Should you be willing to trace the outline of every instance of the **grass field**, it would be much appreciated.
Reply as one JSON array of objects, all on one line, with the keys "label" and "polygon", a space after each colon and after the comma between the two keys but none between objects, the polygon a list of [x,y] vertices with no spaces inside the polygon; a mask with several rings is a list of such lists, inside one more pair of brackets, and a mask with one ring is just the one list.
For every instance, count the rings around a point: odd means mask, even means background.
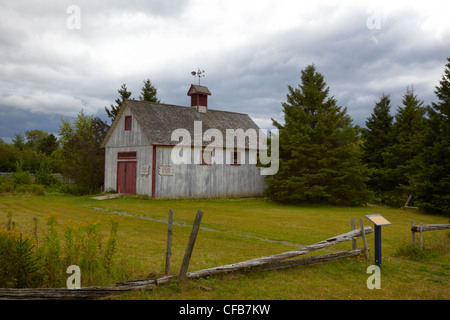
[{"label": "grass field", "polygon": [[[447,223],[449,218],[424,214],[416,210],[406,210],[375,206],[365,207],[300,206],[281,205],[260,199],[183,200],[142,200],[136,197],[127,197],[100,201],[85,197],[49,195],[45,196],[0,196],[0,228],[5,227],[8,212],[12,213],[16,229],[29,234],[33,229],[33,216],[38,218],[38,235],[43,238],[47,227],[45,221],[50,212],[58,213],[58,222],[61,229],[68,220],[78,223],[89,221],[108,221],[112,216],[118,220],[118,250],[115,259],[126,272],[118,280],[122,281],[162,275],[164,271],[168,209],[174,209],[174,226],[171,270],[173,275],[178,273],[196,212],[200,208],[204,214],[189,268],[193,271],[232,263],[292,250],[300,246],[314,243],[350,231],[350,217],[363,218],[365,225],[373,226],[364,215],[380,213],[393,224],[383,227],[383,262],[381,274],[381,289],[367,289],[366,280],[371,275],[366,273],[367,267],[373,264],[373,233],[368,235],[370,254],[369,260],[361,257],[281,270],[235,273],[188,281],[181,285],[174,282],[151,291],[134,292],[118,297],[122,299],[341,299],[413,299],[448,300],[450,296],[450,232],[444,230],[424,233],[425,252],[419,252],[408,247],[411,235],[409,230],[412,219],[418,224]],[[327,253],[331,250],[351,249],[351,242],[345,242],[320,253]],[[358,247],[363,246],[359,237]]]}]

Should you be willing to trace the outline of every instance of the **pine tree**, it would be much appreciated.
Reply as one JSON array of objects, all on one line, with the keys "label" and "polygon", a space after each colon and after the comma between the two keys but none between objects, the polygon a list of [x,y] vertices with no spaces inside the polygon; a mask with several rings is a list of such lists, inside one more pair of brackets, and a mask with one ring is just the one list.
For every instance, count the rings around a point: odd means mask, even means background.
[{"label": "pine tree", "polygon": [[436,87],[435,93],[439,101],[438,103],[432,103],[431,107],[427,108],[428,118],[423,148],[424,150],[421,157],[421,169],[414,178],[415,187],[414,192],[418,206],[430,212],[435,213],[444,214],[450,217],[450,58],[447,58],[447,64],[440,85]]},{"label": "pine tree", "polygon": [[367,184],[371,189],[380,194],[381,193],[393,189],[389,176],[386,175],[385,168],[385,163],[383,154],[392,143],[392,134],[393,116],[390,115],[391,101],[389,96],[382,93],[378,102],[376,102],[373,112],[366,122],[366,129],[363,130],[363,161],[369,169],[369,175],[370,179]]},{"label": "pine tree", "polygon": [[144,85],[141,90],[141,96],[139,96],[139,99],[142,101],[146,101],[159,103],[160,102],[158,98],[157,97],[157,89],[154,87],[149,79],[148,79],[144,81]]},{"label": "pine tree", "polygon": [[391,183],[394,188],[390,196],[390,205],[400,205],[404,203],[409,195],[413,190],[413,186],[411,182],[412,177],[421,169],[419,161],[424,141],[425,119],[425,108],[422,101],[419,100],[413,89],[408,87],[403,97],[402,104],[404,105],[399,107],[395,116],[395,122],[392,129],[392,144],[383,154],[384,159],[386,166],[386,175],[391,179]]},{"label": "pine tree", "polygon": [[301,84],[296,88],[288,86],[287,102],[283,103],[284,117],[285,122],[283,126],[272,118],[274,126],[279,129],[280,141],[280,166],[277,174],[266,179],[267,188],[264,192],[272,199],[283,202],[325,203],[343,205],[357,205],[365,203],[371,195],[365,184],[365,168],[361,163],[359,138],[346,109],[336,105],[336,100],[332,97],[328,97],[329,89],[325,83],[323,75],[317,72],[313,64],[301,71]]},{"label": "pine tree", "polygon": [[110,110],[106,107],[105,106],[105,110],[108,116],[113,122],[119,110],[122,103],[123,103],[124,99],[128,99],[131,95],[132,93],[128,91],[125,82],[118,91],[120,98],[116,99],[115,101],[116,105],[111,104],[110,106],[111,110]]}]

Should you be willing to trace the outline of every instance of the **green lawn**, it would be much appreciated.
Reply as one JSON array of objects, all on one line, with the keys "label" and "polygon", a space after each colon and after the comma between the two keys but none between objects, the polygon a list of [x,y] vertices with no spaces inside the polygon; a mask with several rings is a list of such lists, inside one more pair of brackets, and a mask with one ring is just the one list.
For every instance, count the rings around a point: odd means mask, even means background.
[{"label": "green lawn", "polygon": [[[142,200],[131,197],[99,201],[87,197],[49,196],[0,196],[0,228],[5,226],[8,212],[12,213],[16,229],[29,234],[33,228],[33,216],[38,218],[38,235],[43,238],[46,229],[45,218],[52,212],[59,213],[58,220],[61,229],[66,222],[107,221],[114,216],[118,221],[118,251],[115,258],[126,271],[124,280],[141,279],[151,275],[161,275],[164,271],[168,209],[174,209],[174,227],[171,270],[174,275],[178,273],[196,212],[200,208],[204,214],[188,271],[198,270],[293,250],[300,245],[308,245],[350,231],[350,218],[363,218],[365,225],[372,225],[365,215],[379,212],[393,224],[383,227],[383,263],[381,277],[381,289],[369,290],[366,285],[368,266],[373,264],[373,233],[367,236],[371,254],[369,260],[362,258],[354,258],[276,271],[258,271],[230,274],[189,281],[182,285],[174,283],[159,287],[155,291],[133,292],[120,297],[128,299],[444,299],[450,299],[450,287],[449,232],[444,230],[424,233],[424,240],[430,254],[419,260],[397,253],[410,243],[410,224],[413,219],[417,224],[448,223],[448,218],[423,214],[416,210],[406,210],[375,206],[367,207],[301,206],[282,205],[260,199],[182,200]],[[351,242],[345,242],[320,253],[351,248]],[[358,246],[363,246],[359,237]],[[105,234],[108,227],[105,222]]]}]

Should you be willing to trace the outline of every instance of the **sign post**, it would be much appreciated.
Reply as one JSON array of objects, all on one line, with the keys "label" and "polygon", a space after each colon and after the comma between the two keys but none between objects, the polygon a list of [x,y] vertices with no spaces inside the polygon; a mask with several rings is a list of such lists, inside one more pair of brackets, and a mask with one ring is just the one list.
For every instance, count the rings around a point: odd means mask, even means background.
[{"label": "sign post", "polygon": [[375,265],[380,266],[381,266],[382,259],[382,255],[381,253],[382,251],[381,246],[382,248],[381,233],[381,226],[388,225],[392,225],[389,221],[379,214],[374,214],[370,215],[366,215],[366,216],[370,221],[374,223],[375,231],[375,239],[374,243],[375,249],[374,248],[375,254]]}]

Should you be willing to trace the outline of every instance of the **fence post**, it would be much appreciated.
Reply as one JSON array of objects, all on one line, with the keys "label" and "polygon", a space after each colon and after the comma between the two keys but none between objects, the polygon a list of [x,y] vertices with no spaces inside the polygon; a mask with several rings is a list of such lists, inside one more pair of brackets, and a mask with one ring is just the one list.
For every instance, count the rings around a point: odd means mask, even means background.
[{"label": "fence post", "polygon": [[423,247],[423,237],[422,233],[424,232],[422,230],[423,226],[421,221],[419,228],[420,234],[420,241],[419,246],[421,250]]},{"label": "fence post", "polygon": [[196,239],[200,226],[201,220],[203,215],[203,211],[199,210],[198,209],[197,213],[193,226],[189,240],[186,249],[182,264],[180,269],[179,276],[179,281],[181,282],[185,280],[191,256]]},{"label": "fence post", "polygon": [[369,256],[369,250],[367,245],[366,236],[364,230],[363,220],[364,219],[360,218],[360,225],[362,236],[364,249],[366,253],[366,257],[368,260]]},{"label": "fence post", "polygon": [[[353,216],[351,219],[351,229],[352,231],[356,229],[355,219]],[[356,250],[357,248],[357,243],[356,238],[353,238],[352,241],[352,250]]]},{"label": "fence post", "polygon": [[168,219],[168,226],[167,245],[166,252],[165,271],[165,275],[169,275],[170,273],[170,262],[172,253],[171,250],[172,243],[173,223],[173,210],[169,208]]}]

